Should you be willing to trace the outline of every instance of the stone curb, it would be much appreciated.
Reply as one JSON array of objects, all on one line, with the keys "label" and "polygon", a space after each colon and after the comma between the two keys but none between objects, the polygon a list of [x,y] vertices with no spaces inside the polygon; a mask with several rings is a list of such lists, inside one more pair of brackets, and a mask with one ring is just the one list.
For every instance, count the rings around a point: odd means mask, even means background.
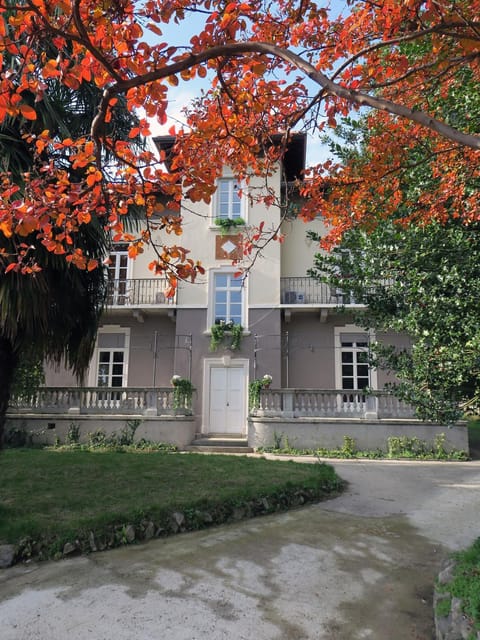
[{"label": "stone curb", "polygon": [[19,562],[27,562],[33,560],[58,559],[110,549],[125,545],[185,532],[208,528],[208,527],[288,510],[329,499],[339,494],[345,487],[345,483],[340,481],[331,486],[327,484],[313,488],[283,488],[275,494],[232,503],[214,504],[204,509],[193,508],[182,511],[166,512],[154,521],[148,518],[135,522],[120,523],[107,526],[101,531],[84,531],[79,533],[76,539],[65,542],[62,548],[53,557],[50,550],[53,540],[24,538],[16,545],[8,545],[0,546],[0,568],[5,568]]},{"label": "stone curb", "polygon": [[[480,632],[475,631],[473,624],[470,620],[463,612],[463,603],[461,599],[454,597],[447,591],[440,590],[438,586],[443,585],[447,585],[453,580],[456,564],[455,560],[450,559],[438,575],[435,585],[433,603],[436,640],[480,640]],[[450,611],[447,616],[442,616],[438,614],[437,609],[439,604],[446,599],[451,600]]]}]

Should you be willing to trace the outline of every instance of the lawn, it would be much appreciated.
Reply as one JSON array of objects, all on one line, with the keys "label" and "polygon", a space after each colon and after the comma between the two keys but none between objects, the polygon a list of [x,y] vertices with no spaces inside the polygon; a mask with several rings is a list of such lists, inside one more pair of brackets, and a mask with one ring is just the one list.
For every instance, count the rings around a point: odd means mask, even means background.
[{"label": "lawn", "polygon": [[[130,523],[139,528],[142,522],[151,521],[166,534],[170,533],[166,524],[173,512],[182,512],[185,516],[184,529],[192,529],[229,520],[243,512],[247,516],[283,509],[309,501],[317,501],[340,490],[341,484],[332,467],[322,464],[303,464],[246,457],[169,453],[159,453],[64,451],[29,449],[10,449],[0,452],[0,542],[17,544],[25,538],[42,543],[32,550],[32,544],[27,545],[32,555],[51,556],[60,551],[67,540],[88,539],[89,532],[109,536],[106,546],[116,546],[121,537],[111,534]],[[206,519],[199,516],[206,511],[210,512]]]}]

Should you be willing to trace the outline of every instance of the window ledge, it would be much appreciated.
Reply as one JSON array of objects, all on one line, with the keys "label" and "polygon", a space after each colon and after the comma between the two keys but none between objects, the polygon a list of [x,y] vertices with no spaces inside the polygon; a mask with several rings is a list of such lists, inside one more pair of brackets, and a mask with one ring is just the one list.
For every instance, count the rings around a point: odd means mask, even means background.
[{"label": "window ledge", "polygon": [[209,223],[208,228],[210,230],[216,232],[223,232],[224,235],[235,235],[238,231],[243,230],[248,226],[247,223],[245,223],[241,225],[237,225],[233,226],[227,230],[220,226],[216,225],[213,223]]},{"label": "window ledge", "polygon": [[[242,336],[248,336],[252,335],[252,334],[250,330],[245,330],[245,328],[242,332]],[[203,331],[203,335],[207,336],[211,336],[212,334],[210,329],[206,329],[208,330]],[[230,331],[225,331],[225,335],[230,335],[233,333]]]}]

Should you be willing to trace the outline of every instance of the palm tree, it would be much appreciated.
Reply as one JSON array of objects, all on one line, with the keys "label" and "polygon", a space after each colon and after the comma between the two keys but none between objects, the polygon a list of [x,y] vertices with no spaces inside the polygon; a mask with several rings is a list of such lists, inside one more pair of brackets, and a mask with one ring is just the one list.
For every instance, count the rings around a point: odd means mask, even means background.
[{"label": "palm tree", "polygon": [[[30,277],[12,272],[0,276],[0,449],[3,438],[5,418],[16,368],[23,353],[33,350],[39,358],[56,363],[64,362],[80,379],[85,374],[93,352],[99,320],[105,303],[107,279],[106,271],[102,266],[92,271],[82,270],[68,264],[62,256],[53,255],[33,236],[21,240],[34,246],[36,260],[43,270]],[[0,129],[0,170],[9,171],[18,184],[22,185],[22,173],[33,169],[32,155],[22,135],[27,132],[38,132],[46,129],[62,138],[87,135],[101,95],[95,85],[83,83],[79,90],[73,91],[53,80],[49,85],[40,108],[36,104],[37,120],[31,123],[18,118],[5,122]],[[92,222],[81,226],[75,237],[75,243],[88,257],[101,262],[108,254],[111,241],[100,220],[92,216]],[[108,135],[118,139],[126,139],[136,119],[120,101],[114,111]],[[0,233],[0,247],[12,252],[15,240]],[[68,166],[59,155],[55,162]]]}]

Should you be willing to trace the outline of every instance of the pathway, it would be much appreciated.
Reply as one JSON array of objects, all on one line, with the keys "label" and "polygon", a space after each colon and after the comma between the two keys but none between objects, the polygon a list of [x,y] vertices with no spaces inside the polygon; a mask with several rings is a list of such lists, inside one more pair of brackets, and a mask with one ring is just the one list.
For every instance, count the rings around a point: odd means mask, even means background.
[{"label": "pathway", "polygon": [[358,640],[432,640],[432,582],[448,552],[469,545],[480,533],[480,463],[412,463],[340,461],[334,465],[350,485],[340,498],[284,514],[269,516],[208,530],[69,560],[19,566],[0,572],[0,615],[2,640]]}]

